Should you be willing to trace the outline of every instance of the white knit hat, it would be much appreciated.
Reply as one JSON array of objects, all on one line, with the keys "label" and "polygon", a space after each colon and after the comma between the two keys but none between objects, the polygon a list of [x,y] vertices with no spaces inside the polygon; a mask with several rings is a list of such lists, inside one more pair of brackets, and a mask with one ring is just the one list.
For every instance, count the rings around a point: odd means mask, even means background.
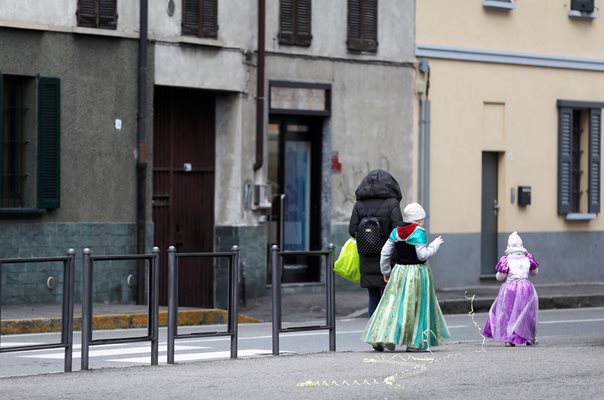
[{"label": "white knit hat", "polygon": [[505,252],[506,255],[516,252],[520,252],[527,253],[527,251],[523,246],[523,242],[521,238],[515,230],[514,232],[509,235],[508,241],[507,248]]},{"label": "white knit hat", "polygon": [[415,222],[424,219],[426,215],[425,211],[421,205],[417,203],[410,203],[405,207],[403,212],[404,216],[403,220],[408,223]]}]

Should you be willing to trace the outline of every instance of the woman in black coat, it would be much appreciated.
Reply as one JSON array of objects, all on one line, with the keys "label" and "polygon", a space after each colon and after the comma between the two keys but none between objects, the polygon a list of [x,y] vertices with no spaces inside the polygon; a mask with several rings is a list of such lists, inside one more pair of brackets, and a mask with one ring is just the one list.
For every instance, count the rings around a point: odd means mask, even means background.
[{"label": "woman in black coat", "polygon": [[[355,191],[356,200],[349,223],[349,232],[352,237],[356,237],[356,233],[360,222],[365,216],[370,215],[379,218],[385,242],[391,231],[397,226],[404,224],[400,206],[402,198],[401,191],[398,183],[392,175],[386,171],[381,169],[371,170]],[[380,253],[368,255],[360,254],[360,286],[368,289],[369,298],[368,309],[369,318],[371,317],[380,300],[385,283],[380,268]]]}]

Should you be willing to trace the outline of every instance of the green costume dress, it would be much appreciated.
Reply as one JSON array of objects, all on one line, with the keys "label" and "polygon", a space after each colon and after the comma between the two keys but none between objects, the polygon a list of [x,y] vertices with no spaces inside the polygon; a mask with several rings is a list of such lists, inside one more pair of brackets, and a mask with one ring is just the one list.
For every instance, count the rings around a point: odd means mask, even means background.
[{"label": "green costume dress", "polygon": [[[427,245],[425,230],[416,224],[409,224],[394,229],[382,251],[381,267],[384,275],[391,275],[377,308],[364,330],[362,340],[373,345],[379,343],[401,345],[414,348],[425,349],[441,344],[450,335],[436,297],[432,272],[426,260],[438,250],[438,244]],[[396,245],[395,265],[390,272],[390,260]]]}]

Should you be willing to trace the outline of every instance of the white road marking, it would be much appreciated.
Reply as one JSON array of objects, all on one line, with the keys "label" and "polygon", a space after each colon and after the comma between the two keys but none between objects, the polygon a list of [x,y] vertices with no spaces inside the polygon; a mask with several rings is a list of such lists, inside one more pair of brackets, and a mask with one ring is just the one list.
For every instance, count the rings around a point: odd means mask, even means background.
[{"label": "white road marking", "polygon": [[[175,362],[190,361],[230,358],[230,351],[219,351],[215,352],[190,353],[180,354],[175,354]],[[254,349],[250,349],[246,350],[238,350],[237,355],[239,357],[247,357],[265,355],[271,355],[272,351],[268,350]],[[117,359],[111,359],[107,361],[115,362],[140,363],[150,363],[150,357],[144,356],[146,357],[141,357]],[[282,350],[281,354],[289,353],[291,354],[294,352],[283,352]]]},{"label": "white road marking", "polygon": [[[89,350],[89,357],[100,357],[122,355],[133,354],[150,353],[151,351],[150,345],[143,347],[136,347],[116,349],[94,350]],[[31,355],[24,355],[19,357],[30,358],[55,359],[63,359],[65,355],[61,352],[59,353],[55,353]],[[187,346],[175,346],[175,350],[179,351],[184,350],[189,350],[206,349],[209,347]],[[167,346],[161,345],[157,347],[159,352],[167,352]],[[81,352],[74,352],[72,356],[74,358],[81,358]]]}]

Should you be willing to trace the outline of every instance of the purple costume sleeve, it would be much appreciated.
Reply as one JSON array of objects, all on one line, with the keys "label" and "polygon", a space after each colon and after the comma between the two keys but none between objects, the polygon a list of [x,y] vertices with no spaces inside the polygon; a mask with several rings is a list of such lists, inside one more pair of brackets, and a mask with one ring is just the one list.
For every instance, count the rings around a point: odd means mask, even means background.
[{"label": "purple costume sleeve", "polygon": [[496,265],[495,269],[498,272],[506,274],[509,272],[509,269],[507,261],[507,256],[503,256]]},{"label": "purple costume sleeve", "polygon": [[529,253],[527,255],[528,259],[529,257],[530,265],[530,270],[533,270],[538,268],[539,267],[539,263],[535,258],[533,254]]}]

